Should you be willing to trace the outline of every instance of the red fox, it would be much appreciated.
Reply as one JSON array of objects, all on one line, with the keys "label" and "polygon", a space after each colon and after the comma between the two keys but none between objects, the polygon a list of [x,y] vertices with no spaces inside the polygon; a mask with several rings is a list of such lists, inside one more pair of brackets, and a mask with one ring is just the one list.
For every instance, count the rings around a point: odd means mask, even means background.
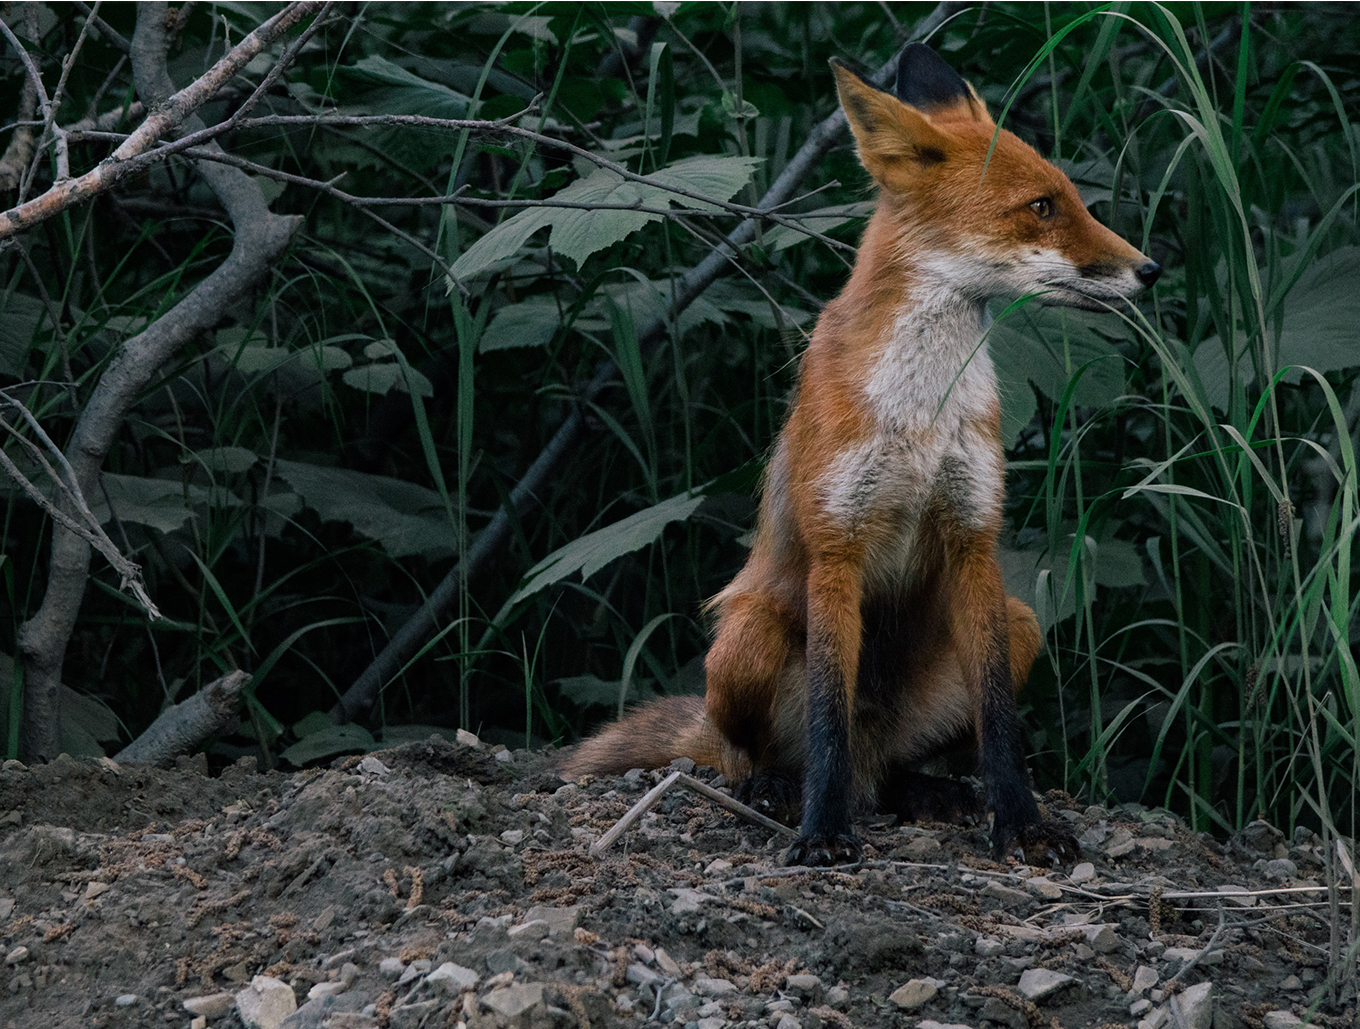
[{"label": "red fox", "polygon": [[919,773],[921,763],[970,737],[977,744],[994,851],[1040,860],[1074,856],[1075,843],[1063,827],[1043,822],[1029,783],[1015,699],[1043,642],[1032,610],[1005,594],[996,552],[1005,494],[996,374],[984,345],[986,300],[995,295],[1041,294],[1047,302],[1098,310],[1124,302],[1155,282],[1161,267],[1094,219],[1065,175],[1008,130],[998,130],[975,90],[931,49],[915,43],[899,59],[895,92],[882,91],[833,60],[837,90],[862,162],[880,190],[849,281],[821,315],[801,363],[795,397],[766,472],[753,545],[743,570],[713,601],[717,633],[706,659],[706,698],[669,697],[640,709],[581,745],[563,766],[568,775],[656,767],[684,755],[742,781],[737,795],[775,807],[801,801],[801,835],[785,854],[788,863],[822,865],[857,860],[861,846],[851,830],[852,813],[875,806],[908,818],[958,817],[980,802],[964,784]]}]

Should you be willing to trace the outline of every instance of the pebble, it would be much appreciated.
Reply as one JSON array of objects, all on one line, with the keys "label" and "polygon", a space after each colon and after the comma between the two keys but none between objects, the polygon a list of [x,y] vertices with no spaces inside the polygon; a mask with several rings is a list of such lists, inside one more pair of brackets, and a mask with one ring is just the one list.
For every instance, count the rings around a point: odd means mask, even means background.
[{"label": "pebble", "polygon": [[927,836],[918,836],[898,848],[894,851],[904,859],[914,861],[923,861],[938,856],[942,848],[940,843],[935,838]]},{"label": "pebble", "polygon": [[981,890],[979,896],[984,900],[1003,907],[1028,907],[1033,903],[1032,898],[1024,892],[1007,887],[995,882],[991,882]]},{"label": "pebble", "polygon": [[360,772],[378,776],[385,776],[390,774],[391,770],[379,759],[371,755],[362,758],[357,767]]},{"label": "pebble", "polygon": [[183,1001],[182,1005],[187,1012],[193,1015],[214,1019],[220,1018],[229,1012],[234,1002],[234,995],[228,992],[223,992],[214,994],[189,998]]},{"label": "pebble", "polygon": [[29,956],[29,949],[25,946],[21,945],[12,949],[6,954],[5,961],[6,965],[18,965],[25,961]]},{"label": "pebble", "polygon": [[849,992],[847,988],[837,985],[827,990],[825,997],[825,1003],[834,1009],[840,1010],[848,1006],[849,1000]]},{"label": "pebble", "polygon": [[1088,942],[1097,953],[1108,954],[1120,948],[1121,940],[1113,927],[1107,924],[1101,927],[1094,932],[1088,932]]},{"label": "pebble", "polygon": [[139,999],[138,995],[134,994],[124,994],[116,997],[114,1003],[116,1007],[131,1007],[137,1004]]},{"label": "pebble", "polygon": [[550,927],[546,921],[536,920],[525,922],[507,929],[507,934],[510,939],[520,939],[533,941],[545,939],[550,933]]},{"label": "pebble", "polygon": [[791,1014],[786,1012],[781,1014],[777,1023],[774,1029],[801,1029],[800,1022]]},{"label": "pebble", "polygon": [[1266,862],[1265,874],[1268,879],[1286,879],[1296,877],[1298,872],[1296,863],[1288,858],[1276,858]]},{"label": "pebble", "polygon": [[920,1021],[917,1025],[917,1029],[972,1029],[972,1027],[959,1023],[942,1023],[932,1020],[927,1019]]},{"label": "pebble", "polygon": [[[1162,955],[1163,960],[1179,960],[1187,963],[1201,953],[1201,948],[1192,948],[1170,947]],[[1196,963],[1201,966],[1212,966],[1222,964],[1224,960],[1224,951],[1216,950],[1207,953]]]},{"label": "pebble", "polygon": [[314,931],[319,932],[323,931],[331,925],[336,915],[336,910],[334,905],[328,905],[323,911],[314,918],[311,924]]},{"label": "pebble", "polygon": [[627,967],[625,974],[626,981],[639,985],[651,985],[661,981],[663,977],[641,962],[634,962]]},{"label": "pebble", "polygon": [[1138,965],[1135,971],[1132,988],[1135,993],[1143,993],[1149,990],[1158,983],[1160,976],[1156,969],[1145,965]]},{"label": "pebble", "polygon": [[1174,997],[1170,1001],[1174,1023],[1182,1029],[1210,1029],[1213,1021],[1213,986],[1209,981],[1189,987]]},{"label": "pebble", "polygon": [[515,1019],[534,1008],[544,1004],[543,996],[544,988],[542,983],[530,983],[528,984],[515,984],[500,990],[495,990],[481,998],[481,1004],[507,1019]]},{"label": "pebble", "polygon": [[913,1011],[921,1007],[933,999],[938,994],[938,988],[932,981],[925,979],[913,979],[897,989],[889,996],[888,1000],[902,1010]]},{"label": "pebble", "polygon": [[1096,874],[1094,864],[1090,862],[1080,862],[1073,869],[1070,876],[1071,881],[1075,883],[1085,882],[1095,878]]},{"label": "pebble", "polygon": [[386,979],[396,979],[402,975],[406,967],[404,963],[397,957],[390,957],[382,960],[379,964],[379,974]]},{"label": "pebble", "polygon": [[1004,950],[1004,944],[1001,940],[991,937],[979,936],[975,943],[974,952],[979,957],[988,958],[1000,953]]},{"label": "pebble", "polygon": [[1013,1029],[1029,1029],[1029,1021],[1023,1012],[995,997],[987,997],[978,1013],[979,1020],[1009,1027]]},{"label": "pebble", "polygon": [[480,742],[478,736],[471,732],[464,729],[459,729],[456,733],[456,742],[461,745],[473,747],[480,747]]},{"label": "pebble", "polygon": [[1262,1019],[1265,1029],[1290,1029],[1303,1023],[1292,1011],[1284,1010],[1274,1010],[1265,1013]]},{"label": "pebble", "polygon": [[463,989],[475,987],[480,977],[476,971],[451,962],[446,962],[429,974],[426,981],[435,991],[448,996],[457,996]]},{"label": "pebble", "polygon": [[823,992],[823,982],[818,976],[810,974],[789,975],[786,980],[785,989],[797,995],[801,998],[815,998]]},{"label": "pebble", "polygon": [[1037,1001],[1048,996],[1069,985],[1076,982],[1075,978],[1066,974],[1043,968],[1030,968],[1021,974],[1018,986],[1020,993],[1029,1001]]},{"label": "pebble", "polygon": [[337,995],[346,991],[348,984],[340,981],[327,981],[314,984],[307,993],[308,1000],[314,1000],[325,997]]},{"label": "pebble", "polygon": [[737,993],[736,987],[730,981],[723,979],[701,977],[694,980],[692,986],[693,993],[699,996],[718,997],[728,996]]},{"label": "pebble", "polygon": [[1063,895],[1062,889],[1046,877],[1036,876],[1025,880],[1025,888],[1027,892],[1046,900],[1060,900]]},{"label": "pebble", "polygon": [[547,923],[549,930],[549,936],[571,935],[578,924],[580,908],[576,905],[561,907],[537,906],[530,908],[523,917],[526,922],[539,921]]},{"label": "pebble", "polygon": [[235,995],[236,1009],[243,1023],[250,1029],[278,1029],[284,1020],[296,1010],[297,1006],[293,989],[285,983],[275,978],[257,975],[251,981],[250,985]]},{"label": "pebble", "polygon": [[501,833],[499,838],[502,842],[512,846],[516,846],[523,842],[525,835],[524,830],[506,830]]},{"label": "pebble", "polygon": [[677,978],[681,975],[681,969],[677,962],[662,948],[658,947],[655,951],[655,959],[657,967],[661,969],[668,977]]},{"label": "pebble", "polygon": [[1244,886],[1233,884],[1222,884],[1217,887],[1218,892],[1225,895],[1229,903],[1241,907],[1253,907],[1256,902],[1256,897],[1250,894]]},{"label": "pebble", "polygon": [[1289,991],[1301,990],[1303,984],[1297,975],[1291,974],[1281,981],[1281,989]]},{"label": "pebble", "polygon": [[208,1022],[207,1017],[199,1015],[192,1019],[190,1023],[190,1029],[206,1029]]},{"label": "pebble", "polygon": [[698,1020],[696,1029],[722,1029],[726,1024],[726,1020],[719,1016],[712,1016]]},{"label": "pebble", "polygon": [[1131,1015],[1136,1017],[1141,1015],[1151,1009],[1152,1005],[1151,1001],[1146,998],[1140,998],[1131,1004],[1129,1010]]}]

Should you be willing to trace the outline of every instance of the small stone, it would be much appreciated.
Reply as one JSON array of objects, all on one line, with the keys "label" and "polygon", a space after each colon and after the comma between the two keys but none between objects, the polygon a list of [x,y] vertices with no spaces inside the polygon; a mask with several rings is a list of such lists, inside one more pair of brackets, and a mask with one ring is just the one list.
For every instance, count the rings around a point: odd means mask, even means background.
[{"label": "small stone", "polygon": [[507,930],[507,934],[510,939],[519,939],[535,941],[545,939],[549,934],[550,928],[547,922],[540,920],[535,920],[522,923]]},{"label": "small stone", "polygon": [[678,978],[681,974],[681,969],[677,962],[662,948],[658,947],[655,952],[656,965],[668,976],[674,978]]},{"label": "small stone", "polygon": [[701,978],[694,979],[691,988],[695,995],[709,997],[723,997],[735,994],[737,990],[733,983],[725,979],[711,978]]},{"label": "small stone", "polygon": [[895,849],[894,853],[903,859],[911,861],[924,861],[939,855],[942,848],[938,840],[928,836],[917,836],[905,844]]},{"label": "small stone", "polygon": [[116,1007],[131,1007],[137,1004],[139,999],[138,995],[134,994],[124,994],[116,997],[114,1003]]},{"label": "small stone", "polygon": [[716,898],[711,895],[690,888],[680,887],[667,890],[676,898],[671,906],[671,914],[681,917],[698,913],[703,905],[713,902]]},{"label": "small stone", "polygon": [[435,991],[446,996],[457,996],[462,990],[475,987],[480,977],[476,971],[451,962],[446,962],[429,974],[426,981]]},{"label": "small stone", "polygon": [[209,1019],[216,1019],[224,1016],[230,1011],[234,1001],[234,995],[228,992],[219,993],[185,999],[182,1005],[186,1011],[193,1015],[202,1016]]},{"label": "small stone", "polygon": [[1115,858],[1124,856],[1132,852],[1136,847],[1134,840],[1130,839],[1121,843],[1112,845],[1106,848],[1105,852],[1108,857]]},{"label": "small stone", "polygon": [[1245,887],[1234,884],[1222,884],[1217,887],[1218,892],[1225,895],[1229,903],[1241,907],[1253,907],[1256,902],[1256,897],[1249,893]]},{"label": "small stone", "polygon": [[250,1029],[278,1029],[284,1020],[296,1010],[297,1006],[293,989],[285,983],[275,978],[257,975],[251,981],[250,985],[235,995],[236,1009],[243,1023]]},{"label": "small stone", "polygon": [[1019,992],[1029,1000],[1036,1002],[1077,981],[1074,977],[1048,969],[1040,968],[1032,968],[1024,971],[1021,975],[1018,986]]},{"label": "small stone", "polygon": [[192,1019],[190,1023],[190,1029],[206,1029],[208,1022],[207,1017],[199,1015]]},{"label": "small stone", "polygon": [[969,1026],[957,1023],[942,1023],[932,1020],[926,1019],[917,1023],[917,1029],[972,1029]]},{"label": "small stone", "polygon": [[[88,902],[100,896],[111,888],[110,884],[93,880],[88,883],[84,893],[84,899]],[[0,919],[7,916],[3,910],[3,901],[0,901]]]},{"label": "small stone", "polygon": [[1097,953],[1108,954],[1120,948],[1121,940],[1114,928],[1108,924],[1101,927],[1093,933],[1088,933],[1088,943]]},{"label": "small stone", "polygon": [[511,846],[516,846],[523,842],[525,835],[524,830],[505,830],[500,835],[500,840],[504,843]]},{"label": "small stone", "polygon": [[1302,989],[1303,985],[1298,976],[1291,974],[1281,981],[1280,988],[1289,991],[1297,991]]},{"label": "small stone", "polygon": [[325,909],[312,920],[312,927],[314,931],[319,932],[323,931],[331,925],[335,918],[336,914],[336,908],[332,905],[328,905]]},{"label": "small stone", "polygon": [[570,936],[578,924],[580,908],[576,905],[561,907],[537,906],[530,908],[525,915],[524,921],[543,921],[549,926],[549,936],[566,935]]},{"label": "small stone", "polygon": [[1153,853],[1162,853],[1170,849],[1175,845],[1175,841],[1158,837],[1139,837],[1134,841],[1138,847]]},{"label": "small stone", "polygon": [[1152,1002],[1146,998],[1140,998],[1131,1004],[1129,1010],[1131,1015],[1136,1017],[1141,1015],[1150,1010],[1152,1006]]},{"label": "small stone", "polygon": [[473,747],[480,747],[480,740],[476,735],[464,729],[459,729],[456,733],[456,742],[461,745]]},{"label": "small stone", "polygon": [[655,963],[655,952],[651,948],[644,944],[635,944],[633,948],[634,954],[639,961],[649,965]]},{"label": "small stone", "polygon": [[827,1005],[836,1010],[842,1010],[849,1005],[849,992],[847,988],[837,985],[827,990],[824,998]]},{"label": "small stone", "polygon": [[1003,908],[1030,907],[1033,903],[1032,898],[1024,892],[1007,887],[995,882],[991,882],[980,891],[981,898]]},{"label": "small stone", "polygon": [[700,1019],[697,1023],[697,1029],[722,1029],[726,1024],[726,1020],[720,1016],[712,1016]]},{"label": "small stone", "polygon": [[406,967],[399,957],[390,957],[382,960],[379,964],[379,974],[386,979],[397,979],[402,975]]},{"label": "small stone", "polygon": [[984,1022],[989,1022],[1015,1029],[1029,1029],[1029,1021],[1023,1012],[995,997],[988,997],[985,1001],[978,1013],[978,1018]]},{"label": "small stone", "polygon": [[348,985],[340,981],[327,981],[314,984],[307,993],[308,1001],[344,993]]},{"label": "small stone", "polygon": [[800,1022],[791,1014],[786,1012],[781,1014],[777,1023],[775,1029],[801,1029]]},{"label": "small stone", "polygon": [[494,759],[498,762],[505,763],[513,760],[513,753],[508,749],[504,749],[497,751],[494,755]]},{"label": "small stone", "polygon": [[1188,988],[1173,997],[1170,1001],[1174,1024],[1185,1029],[1210,1029],[1213,1019],[1213,1008],[1212,983],[1204,982]]},{"label": "small stone", "polygon": [[935,997],[939,991],[932,981],[921,979],[912,979],[892,993],[888,999],[901,1010],[908,1011],[917,1010]]},{"label": "small stone", "polygon": [[1302,1024],[1302,1020],[1291,1011],[1281,1009],[1267,1012],[1261,1018],[1266,1029],[1291,1029]]},{"label": "small stone", "polygon": [[374,756],[370,755],[363,758],[359,763],[357,767],[360,772],[377,776],[385,776],[390,774],[391,770],[384,763]]},{"label": "small stone", "polygon": [[694,761],[687,757],[681,757],[674,759],[670,764],[671,771],[679,771],[685,774],[692,774],[696,766]]},{"label": "small stone", "polygon": [[[1201,952],[1201,948],[1191,948],[1173,947],[1167,949],[1162,956],[1164,960],[1176,960],[1187,962],[1197,957]],[[1222,950],[1215,950],[1207,953],[1199,958],[1198,965],[1203,966],[1212,966],[1222,964],[1225,956]]]},{"label": "small stone", "polygon": [[1060,900],[1063,895],[1062,889],[1046,877],[1036,876],[1025,880],[1025,887],[1026,891],[1045,900]]},{"label": "small stone", "polygon": [[435,1011],[439,1005],[438,1001],[432,1000],[405,1004],[390,1011],[388,1024],[391,1029],[419,1029]]},{"label": "small stone", "polygon": [[515,984],[500,990],[496,990],[482,997],[481,1004],[507,1019],[515,1019],[534,1008],[544,1004],[543,996],[544,988],[540,982],[529,984]]},{"label": "small stone", "polygon": [[1289,858],[1276,858],[1266,862],[1265,874],[1268,879],[1281,880],[1296,877],[1298,873],[1297,864]]},{"label": "small stone", "polygon": [[1132,988],[1135,993],[1145,993],[1158,983],[1160,976],[1156,969],[1145,965],[1138,965],[1135,971]]},{"label": "small stone", "polygon": [[627,967],[625,974],[626,981],[639,985],[651,985],[662,981],[663,977],[641,962],[634,962]]},{"label": "small stone", "polygon": [[704,869],[704,875],[708,876],[717,874],[728,871],[733,867],[732,863],[726,859],[718,858],[709,863]]},{"label": "small stone", "polygon": [[1071,881],[1075,883],[1085,882],[1094,878],[1096,874],[1094,863],[1089,862],[1080,862],[1073,869],[1070,876]]},{"label": "small stone", "polygon": [[791,975],[786,978],[785,989],[801,998],[809,999],[817,997],[822,993],[823,987],[822,981],[818,976],[809,974]]},{"label": "small stone", "polygon": [[979,936],[975,942],[974,951],[978,957],[989,958],[1003,952],[1005,944],[1000,940],[992,937]]},{"label": "small stone", "polygon": [[22,963],[28,959],[30,951],[26,946],[21,945],[15,947],[6,954],[5,961],[6,965],[17,965]]}]

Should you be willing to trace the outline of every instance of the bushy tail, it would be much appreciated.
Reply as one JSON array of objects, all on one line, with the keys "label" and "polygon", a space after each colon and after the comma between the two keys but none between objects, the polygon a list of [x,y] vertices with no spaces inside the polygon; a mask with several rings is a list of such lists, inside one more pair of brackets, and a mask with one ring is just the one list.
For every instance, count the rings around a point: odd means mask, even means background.
[{"label": "bushy tail", "polygon": [[720,732],[705,717],[705,700],[697,696],[662,697],[635,710],[582,743],[564,757],[559,767],[561,774],[571,779],[587,774],[621,774],[635,768],[663,768],[676,758],[688,757],[698,765],[717,766],[730,774],[724,759],[724,742]]}]

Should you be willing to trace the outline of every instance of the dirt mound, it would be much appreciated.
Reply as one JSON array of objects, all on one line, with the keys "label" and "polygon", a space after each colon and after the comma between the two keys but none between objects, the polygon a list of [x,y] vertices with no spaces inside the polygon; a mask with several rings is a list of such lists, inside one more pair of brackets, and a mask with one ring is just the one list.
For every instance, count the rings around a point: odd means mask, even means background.
[{"label": "dirt mound", "polygon": [[171,770],[64,759],[32,770],[10,761],[0,771],[0,1029],[198,1025],[313,1027],[573,1027],[672,1024],[678,1029],[1005,1026],[1253,1027],[1285,1026],[1324,996],[1315,1025],[1353,1025],[1354,985],[1338,1010],[1325,1004],[1328,916],[1316,840],[1302,832],[1293,842],[1259,823],[1224,847],[1161,812],[1083,807],[1049,796],[1049,815],[1069,821],[1084,846],[1081,865],[1046,871],[992,863],[981,831],[953,826],[865,825],[866,861],[838,870],[787,869],[778,864],[785,838],[739,819],[694,793],[673,789],[601,858],[588,848],[663,776],[652,772],[563,784],[543,756],[433,739],[295,774],[259,773],[247,760],[212,778],[190,760]]}]

